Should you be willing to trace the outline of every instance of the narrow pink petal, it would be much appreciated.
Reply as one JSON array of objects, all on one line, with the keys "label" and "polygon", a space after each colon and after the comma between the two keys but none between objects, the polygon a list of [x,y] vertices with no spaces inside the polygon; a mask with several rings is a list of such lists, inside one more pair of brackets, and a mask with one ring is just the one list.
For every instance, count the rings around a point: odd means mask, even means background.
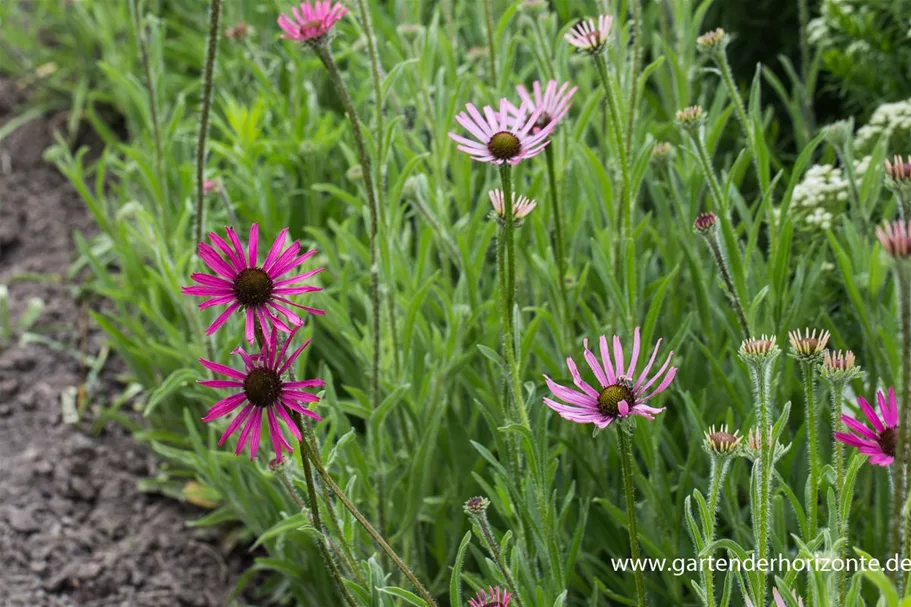
[{"label": "narrow pink petal", "polygon": [[584,352],[584,357],[590,368],[595,375],[601,386],[605,388],[610,385],[607,380],[600,363],[592,352],[588,349],[586,340]]},{"label": "narrow pink petal", "polygon": [[246,394],[242,392],[228,397],[219,401],[209,409],[202,421],[208,422],[228,414],[240,406],[246,399]]},{"label": "narrow pink petal", "polygon": [[206,297],[216,296],[233,295],[233,290],[229,287],[195,286],[190,286],[186,287],[182,287],[181,292],[186,295]]},{"label": "narrow pink petal", "polygon": [[205,243],[198,244],[198,254],[211,269],[221,276],[232,281],[238,272],[222,259],[212,247]]},{"label": "narrow pink petal", "polygon": [[254,407],[247,419],[247,420],[239,437],[237,446],[235,450],[235,455],[239,455],[247,443],[255,424],[258,434],[261,417],[261,411],[259,407]]},{"label": "narrow pink petal", "polygon": [[269,251],[263,265],[263,270],[267,267],[271,267],[271,265],[279,256],[289,231],[287,227],[281,230],[275,239],[272,246]]},{"label": "narrow pink petal", "polygon": [[275,407],[279,414],[285,422],[291,432],[298,441],[302,441],[302,436],[294,420],[293,420],[281,400]]},{"label": "narrow pink petal", "polygon": [[872,426],[879,432],[883,432],[885,428],[881,421],[866,399],[862,397],[858,397],[858,404]]},{"label": "narrow pink petal", "polygon": [[635,369],[638,360],[640,349],[640,328],[636,327],[634,331],[634,343],[629,365],[625,374],[632,379]]},{"label": "narrow pink petal", "polygon": [[562,386],[553,381],[552,379],[545,375],[546,385],[555,396],[566,402],[571,404],[589,408],[597,408],[597,399]]},{"label": "narrow pink petal", "polygon": [[242,270],[244,266],[242,257],[238,257],[226,241],[219,235],[215,232],[210,232],[208,235],[209,239],[213,242],[215,246],[223,252],[228,257],[232,264],[238,271]]},{"label": "narrow pink petal", "polygon": [[234,301],[235,297],[232,293],[228,295],[224,295],[212,298],[198,305],[198,308],[201,310],[216,306],[225,305],[229,304]]},{"label": "narrow pink petal", "polygon": [[312,411],[289,399],[285,399],[283,398],[281,402],[285,406],[292,410],[312,418],[317,421],[321,421],[322,419],[319,415]]},{"label": "narrow pink petal", "polygon": [[243,247],[241,242],[235,231],[232,227],[227,227],[226,230],[229,239],[233,245],[237,254],[238,258],[245,261],[245,256]]},{"label": "narrow pink petal", "polygon": [[245,312],[245,338],[249,344],[253,344],[255,340],[255,316],[253,308],[247,308]]},{"label": "narrow pink petal", "polygon": [[287,371],[296,360],[302,351],[309,345],[311,340],[308,339],[289,356],[280,369],[278,373],[281,375]]},{"label": "narrow pink petal", "polygon": [[222,287],[233,290],[232,282],[223,278],[203,273],[194,273],[189,277],[194,281],[202,285],[214,287]]},{"label": "narrow pink petal", "polygon": [[566,359],[567,365],[574,380],[574,384],[581,390],[592,398],[597,399],[600,393],[594,389],[582,379],[574,361],[569,357]]},{"label": "narrow pink petal", "polygon": [[203,386],[214,388],[227,388],[232,387],[243,388],[243,381],[221,380],[201,380],[196,382]]},{"label": "narrow pink petal", "polygon": [[877,441],[878,439],[878,435],[860,422],[852,418],[843,415],[842,420],[853,432],[870,440]]},{"label": "narrow pink petal", "polygon": [[283,383],[283,387],[293,389],[306,388],[321,387],[325,386],[325,382],[320,379],[312,379],[310,380],[297,381],[287,382]]},{"label": "narrow pink petal", "polygon": [[206,335],[212,335],[224,324],[233,312],[240,308],[240,303],[234,303],[224,310],[220,316],[210,325],[206,331]]},{"label": "narrow pink petal", "polygon": [[261,412],[257,412],[253,418],[249,423],[248,426],[252,426],[250,437],[250,460],[252,461],[255,459],[258,452],[261,436],[262,417]]},{"label": "narrow pink petal", "polygon": [[242,381],[246,379],[246,375],[239,371],[225,365],[200,358],[199,361],[204,367],[216,373],[237,379]]},{"label": "narrow pink petal", "polygon": [[663,374],[670,364],[672,358],[674,353],[672,350],[668,355],[668,356],[661,368],[655,373],[649,381],[639,387],[633,390],[637,393],[643,393],[648,390],[651,385]]},{"label": "narrow pink petal", "polygon": [[248,404],[229,425],[221,437],[218,444],[221,447],[226,441],[243,423],[248,417],[255,406],[251,404]]},{"label": "narrow pink petal", "polygon": [[602,335],[600,338],[600,346],[601,358],[604,368],[608,385],[613,385],[616,381],[616,374],[611,361],[610,353],[606,336]]},{"label": "narrow pink petal", "polygon": [[[645,397],[640,399],[640,402],[645,402],[649,400],[666,389],[674,379],[677,371],[677,367],[672,367],[665,376],[661,384]],[[642,390],[644,393],[647,387]],[[656,375],[654,379],[660,376]],[[650,385],[653,382],[649,382]]]},{"label": "narrow pink petal", "polygon": [[559,414],[561,418],[580,423],[593,423],[598,420],[603,417],[596,411],[592,412],[584,409],[580,409],[560,404],[546,397],[543,400],[547,406]]},{"label": "narrow pink petal", "polygon": [[614,362],[618,375],[623,374],[625,370],[624,354],[620,338],[615,335],[613,339],[614,353]]},{"label": "narrow pink petal", "polygon": [[[277,459],[282,459],[282,445],[286,442],[283,436],[280,429],[272,407],[267,408],[267,414],[270,439]],[[293,450],[289,447],[289,452]]]},{"label": "narrow pink petal", "polygon": [[253,223],[250,229],[248,247],[249,264],[248,267],[256,267],[258,258],[258,239],[259,235],[257,223]]},{"label": "narrow pink petal", "polygon": [[618,414],[620,418],[626,417],[629,413],[630,407],[626,400],[620,400],[618,403]]}]

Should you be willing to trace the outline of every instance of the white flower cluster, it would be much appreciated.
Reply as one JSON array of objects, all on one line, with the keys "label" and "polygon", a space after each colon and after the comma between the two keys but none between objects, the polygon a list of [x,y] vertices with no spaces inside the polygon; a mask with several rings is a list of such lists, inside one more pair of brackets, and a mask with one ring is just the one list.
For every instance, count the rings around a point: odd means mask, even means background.
[{"label": "white flower cluster", "polygon": [[858,148],[865,149],[869,148],[881,137],[890,138],[896,132],[907,134],[911,133],[911,99],[903,101],[883,104],[876,108],[867,124],[858,130],[855,139],[855,144]]},{"label": "white flower cluster", "polygon": [[[794,187],[792,202],[793,213],[802,219],[806,228],[827,230],[831,228],[835,214],[843,209],[850,197],[850,182],[842,169],[829,164],[811,166],[801,182]],[[860,181],[870,166],[871,156],[866,156],[854,163],[855,178]],[[774,218],[777,223],[780,217],[780,209],[773,209]]]}]

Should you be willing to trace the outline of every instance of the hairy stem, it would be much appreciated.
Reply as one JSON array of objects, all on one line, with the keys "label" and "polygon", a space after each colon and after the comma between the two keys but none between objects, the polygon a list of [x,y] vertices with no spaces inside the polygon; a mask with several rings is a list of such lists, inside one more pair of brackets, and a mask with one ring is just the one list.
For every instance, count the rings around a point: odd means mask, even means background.
[{"label": "hairy stem", "polygon": [[200,116],[200,125],[198,133],[196,155],[196,211],[195,240],[201,243],[203,231],[205,194],[204,189],[204,177],[206,142],[209,126],[213,85],[213,79],[218,47],[218,41],[220,28],[221,0],[211,0],[208,37],[203,79],[203,95]]},{"label": "hairy stem", "polygon": [[558,272],[558,280],[563,305],[564,325],[564,334],[571,334],[572,321],[566,284],[566,275],[567,271],[565,253],[562,212],[555,171],[555,162],[553,148],[553,141],[545,149],[549,182],[551,194],[551,204],[553,209],[554,225],[554,246]]},{"label": "hairy stem", "polygon": [[327,472],[307,441],[301,441],[301,448],[314,467],[325,484],[373,539],[382,550],[416,589],[418,593],[430,607],[436,607],[436,602],[411,570],[389,545],[384,538],[373,526]]},{"label": "hairy stem", "polygon": [[[718,457],[713,455],[711,459],[711,467],[709,491],[709,509],[711,517],[708,536],[705,541],[709,545],[714,542],[718,505],[725,475],[729,465],[729,461],[726,457],[720,461]],[[716,603],[714,592],[714,580],[713,571],[708,567],[702,567],[703,578],[706,594],[706,607],[715,607]]]},{"label": "hairy stem", "polygon": [[[894,552],[899,555],[901,548],[901,524],[904,504],[909,451],[909,432],[911,432],[911,406],[902,406],[895,465],[896,475],[894,498],[894,510],[892,542]],[[911,266],[900,261],[896,273],[899,290],[899,304],[901,320],[902,344],[901,402],[907,404],[911,395]],[[906,556],[911,538],[905,537]]]},{"label": "hairy stem", "polygon": [[504,327],[505,334],[504,347],[516,410],[521,424],[526,428],[530,428],[530,422],[525,405],[525,400],[522,393],[520,369],[515,334],[515,328],[512,321],[512,314],[515,307],[515,278],[516,270],[515,247],[515,225],[513,211],[513,192],[511,178],[511,168],[506,162],[499,166],[504,200],[504,221],[506,292]]},{"label": "hairy stem", "polygon": [[721,241],[717,230],[713,230],[712,232],[704,236],[726,288],[729,301],[736,315],[745,339],[748,339],[751,335],[747,319],[741,302],[737,294],[730,271],[727,258],[722,241]]},{"label": "hairy stem", "polygon": [[[637,562],[640,557],[640,549],[637,526],[635,506],[635,493],[633,477],[633,467],[634,463],[632,447],[632,424],[628,421],[618,429],[620,448],[620,458],[627,514],[630,549],[633,562]],[[644,576],[642,571],[638,567],[634,573],[637,596],[637,607],[646,607],[647,601]]]},{"label": "hairy stem", "polygon": [[[841,414],[843,399],[844,382],[834,380],[831,384],[831,407],[833,442],[833,458],[836,475],[836,503],[841,505],[845,482],[845,466],[844,447],[842,443],[834,438],[834,433],[842,430]],[[839,553],[840,558],[845,562],[848,556],[848,524],[849,520],[847,516],[839,521],[838,537],[843,541]],[[847,592],[847,572],[844,568],[838,575],[838,591],[836,597],[835,607],[840,607]]]},{"label": "hairy stem", "polygon": [[[754,532],[758,559],[768,559],[770,531],[770,494],[774,452],[774,446],[771,442],[770,407],[770,375],[771,361],[764,361],[751,367],[751,375],[757,397],[758,419],[758,428],[760,447],[759,470],[758,480],[759,512],[753,517],[757,522]],[[766,572],[760,568],[758,572],[760,593],[758,604],[765,605],[767,593]]]},{"label": "hairy stem", "polygon": [[512,599],[519,607],[523,607],[517,591],[517,587],[510,571],[505,561],[490,527],[486,514],[482,512],[474,517],[481,531],[484,542],[487,546],[488,550],[494,558],[494,561],[504,578],[513,596]]},{"label": "hairy stem", "polygon": [[806,541],[811,541],[816,537],[818,530],[818,491],[820,467],[815,389],[815,364],[807,362],[801,362],[801,366],[807,411],[806,419],[809,451],[810,488],[807,507],[809,536]]}]

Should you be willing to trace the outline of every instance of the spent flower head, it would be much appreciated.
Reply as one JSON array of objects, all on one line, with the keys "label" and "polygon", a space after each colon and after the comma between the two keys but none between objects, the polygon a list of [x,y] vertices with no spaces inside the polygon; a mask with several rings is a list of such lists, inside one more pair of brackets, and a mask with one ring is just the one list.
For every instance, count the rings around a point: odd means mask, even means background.
[{"label": "spent flower head", "polygon": [[[517,196],[513,193],[512,213],[514,220],[514,224],[517,228],[522,225],[524,218],[530,214],[536,206],[537,202],[524,196]],[[505,222],[505,202],[502,190],[496,189],[488,192],[493,209],[490,214],[491,218],[495,220],[502,226]]]},{"label": "spent flower head", "polygon": [[[544,403],[565,419],[579,423],[593,423],[599,429],[605,428],[615,420],[637,415],[650,420],[665,409],[652,407],[644,404],[668,388],[676,375],[677,368],[670,366],[673,351],[669,353],[661,368],[649,377],[661,344],[659,339],[648,362],[642,371],[636,376],[636,370],[640,352],[640,328],[634,330],[634,341],[631,355],[627,365],[619,336],[613,336],[613,358],[606,335],[600,338],[601,361],[588,349],[588,339],[584,341],[584,358],[598,382],[600,389],[596,389],[583,380],[574,360],[568,357],[566,363],[578,391],[560,385],[545,375],[546,384],[554,396],[569,404],[564,405],[545,397]],[[651,388],[660,379],[657,387]]]},{"label": "spent flower head", "polygon": [[593,55],[601,52],[610,43],[610,32],[613,20],[612,15],[599,15],[597,23],[591,18],[581,21],[575,25],[563,36],[567,42],[582,51]]},{"label": "spent flower head", "polygon": [[511,103],[505,99],[501,99],[498,112],[488,105],[483,108],[483,115],[472,103],[466,104],[466,110],[457,114],[455,119],[476,139],[472,140],[452,132],[448,133],[449,137],[459,144],[458,149],[470,155],[474,160],[500,165],[507,163],[511,165],[517,164],[522,160],[539,154],[549,144],[549,137],[557,122],[552,121],[546,126],[532,133],[545,108],[541,106],[529,113],[525,103],[516,112],[522,117],[518,120],[510,110]]},{"label": "spent flower head", "polygon": [[678,126],[691,134],[695,134],[705,121],[705,115],[701,106],[697,105],[693,105],[676,112],[676,122]]},{"label": "spent flower head", "polygon": [[328,39],[327,35],[336,23],[346,15],[349,10],[340,2],[333,3],[328,0],[318,0],[314,3],[302,2],[298,7],[291,7],[292,17],[282,14],[277,19],[278,24],[284,32],[282,38],[290,40],[300,41],[315,46],[322,44]]},{"label": "spent flower head", "polygon": [[911,222],[900,220],[887,222],[883,226],[877,227],[876,232],[878,238],[880,242],[889,255],[897,260],[908,260],[911,256]]},{"label": "spent flower head", "polygon": [[829,331],[813,329],[812,332],[808,328],[802,331],[798,330],[789,332],[789,338],[792,349],[791,356],[801,361],[810,363],[819,362],[823,359],[823,353],[830,337]]},{"label": "spent flower head", "polygon": [[733,454],[741,443],[743,438],[736,429],[732,434],[726,425],[722,425],[717,431],[715,426],[711,426],[705,434],[704,448],[712,455],[728,456]]},{"label": "spent flower head", "polygon": [[742,445],[741,454],[748,459],[755,461],[760,458],[761,453],[763,446],[763,437],[765,442],[765,446],[772,449],[772,460],[774,464],[789,451],[791,444],[782,445],[780,441],[775,444],[773,449],[773,426],[769,425],[768,430],[764,438],[758,428],[751,428],[748,433],[746,442]]},{"label": "spent flower head", "polygon": [[696,38],[697,49],[712,54],[723,51],[729,42],[729,37],[721,27],[705,33]]}]

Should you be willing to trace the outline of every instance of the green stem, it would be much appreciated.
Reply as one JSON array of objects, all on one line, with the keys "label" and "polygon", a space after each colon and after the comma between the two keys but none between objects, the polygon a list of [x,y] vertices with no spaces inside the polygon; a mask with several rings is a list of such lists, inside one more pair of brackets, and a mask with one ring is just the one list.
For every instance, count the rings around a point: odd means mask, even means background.
[{"label": "green stem", "polygon": [[[358,606],[348,590],[334,557],[330,552],[326,544],[329,540],[321,520],[317,495],[310,464],[304,453],[303,447],[307,442],[303,432],[303,424],[301,420],[301,414],[297,413],[294,417],[295,424],[301,434],[300,462],[305,475],[308,491],[308,496],[310,504],[310,517],[314,526],[320,532],[320,539],[318,545],[323,558],[329,568],[339,590],[348,605],[354,607]],[[296,495],[292,488],[292,496]]]},{"label": "green stem", "polygon": [[520,423],[526,428],[530,428],[530,421],[528,417],[522,392],[520,370],[512,316],[515,305],[515,282],[516,266],[514,236],[515,232],[513,209],[513,193],[511,178],[511,168],[506,162],[499,166],[502,185],[504,202],[504,226],[503,230],[505,243],[505,287],[506,287],[504,312],[504,346],[514,400]]},{"label": "green stem", "polygon": [[[691,136],[695,144],[697,151],[697,156],[714,200],[718,206],[719,212],[723,222],[727,216],[728,209],[721,187],[714,172],[712,162],[707,149],[700,134],[692,131]],[[710,211],[714,209],[709,205],[706,205]]]},{"label": "green stem", "polygon": [[506,564],[489,524],[486,514],[483,512],[474,517],[482,533],[483,539],[497,566],[504,578],[513,596],[512,599],[518,607],[522,607],[522,603],[517,590],[517,587],[509,569]]},{"label": "green stem", "polygon": [[564,335],[571,335],[572,321],[568,295],[566,287],[566,275],[567,271],[565,253],[562,212],[555,171],[555,162],[553,148],[553,141],[545,149],[549,182],[551,194],[551,203],[553,208],[554,226],[554,246],[558,272],[558,278],[564,313]]},{"label": "green stem", "polygon": [[[771,361],[764,361],[751,367],[751,374],[753,378],[754,388],[758,398],[758,430],[760,437],[759,484],[759,511],[756,517],[755,539],[758,559],[768,559],[769,549],[770,527],[770,494],[774,447],[771,443],[770,428],[770,410],[769,389]],[[760,593],[758,605],[765,605],[767,593],[766,572],[760,568],[758,572]]]},{"label": "green stem", "polygon": [[820,466],[815,388],[815,364],[801,361],[801,366],[807,411],[806,419],[809,450],[810,489],[807,506],[809,537],[805,539],[810,542],[816,537],[818,530],[818,493]]},{"label": "green stem", "polygon": [[[371,301],[373,346],[372,351],[371,398],[373,410],[378,409],[380,402],[380,357],[381,351],[380,330],[381,304],[379,290],[379,282],[377,252],[378,230],[378,206],[374,187],[370,157],[367,153],[361,128],[361,123],[352,100],[330,51],[324,43],[312,46],[324,65],[338,93],[349,119],[354,137],[356,151],[363,170],[364,183],[367,194],[369,217],[370,274],[371,280],[370,295]],[[385,532],[385,514],[384,481],[381,466],[376,465],[377,506],[378,520],[381,529]]]},{"label": "green stem", "polygon": [[[706,539],[706,544],[714,543],[718,505],[719,500],[724,478],[726,474],[729,463],[727,458],[719,462],[719,458],[713,455],[711,459],[711,467],[709,491],[709,510],[711,517],[708,536]],[[706,594],[706,607],[715,607],[714,582],[713,572],[707,567],[702,567],[703,578]]]},{"label": "green stem", "polygon": [[492,89],[496,90],[498,80],[497,75],[495,42],[494,33],[493,10],[493,0],[484,0],[486,25],[488,42],[488,52],[490,76],[491,81],[490,85]]},{"label": "green stem", "polygon": [[728,292],[728,299],[736,315],[745,339],[748,339],[751,335],[747,319],[741,302],[737,294],[729,268],[725,251],[717,229],[704,237],[709,247]]},{"label": "green stem", "polygon": [[633,38],[632,57],[630,80],[630,89],[628,107],[628,114],[625,144],[625,155],[629,163],[632,156],[632,141],[637,105],[638,86],[641,55],[641,0],[631,0],[632,8],[632,34]]},{"label": "green stem", "polygon": [[197,243],[202,241],[204,217],[204,177],[206,142],[208,132],[212,97],[214,68],[216,61],[220,28],[221,0],[211,0],[210,7],[210,15],[207,48],[203,79],[203,96],[200,117],[200,125],[198,133],[196,155],[196,212],[195,239]]},{"label": "green stem", "polygon": [[[844,382],[834,381],[831,385],[831,407],[833,442],[833,457],[836,476],[836,504],[841,504],[845,482],[845,476],[844,447],[842,443],[834,438],[834,433],[842,430],[841,414],[843,398]],[[848,527],[849,519],[846,515],[843,520],[839,520],[838,538],[842,540],[839,556],[845,563],[848,556]],[[844,568],[838,575],[838,591],[836,596],[835,607],[840,607],[847,592],[847,572]]]},{"label": "green stem", "polygon": [[368,533],[382,550],[416,589],[418,593],[430,607],[437,607],[434,599],[410,569],[395,552],[382,536],[370,523],[357,507],[331,477],[325,469],[311,446],[307,441],[301,441],[302,450],[313,465],[325,484]]},{"label": "green stem", "polygon": [[[618,430],[620,449],[620,456],[628,523],[629,539],[632,561],[637,562],[640,558],[640,549],[637,526],[635,503],[635,493],[633,475],[632,427],[631,422],[627,421]],[[637,607],[646,607],[647,603],[644,575],[640,568],[636,568],[634,575],[637,594]]]},{"label": "green stem", "polygon": [[[897,555],[901,549],[901,524],[905,495],[906,479],[909,455],[909,433],[911,433],[911,407],[906,406],[902,408],[895,464],[896,478],[894,495],[893,542],[893,550]],[[901,403],[908,403],[911,396],[911,266],[899,260],[896,274],[899,290],[899,304],[901,319],[902,341],[902,382]],[[911,537],[905,537],[905,554],[909,554],[909,544]]]}]

